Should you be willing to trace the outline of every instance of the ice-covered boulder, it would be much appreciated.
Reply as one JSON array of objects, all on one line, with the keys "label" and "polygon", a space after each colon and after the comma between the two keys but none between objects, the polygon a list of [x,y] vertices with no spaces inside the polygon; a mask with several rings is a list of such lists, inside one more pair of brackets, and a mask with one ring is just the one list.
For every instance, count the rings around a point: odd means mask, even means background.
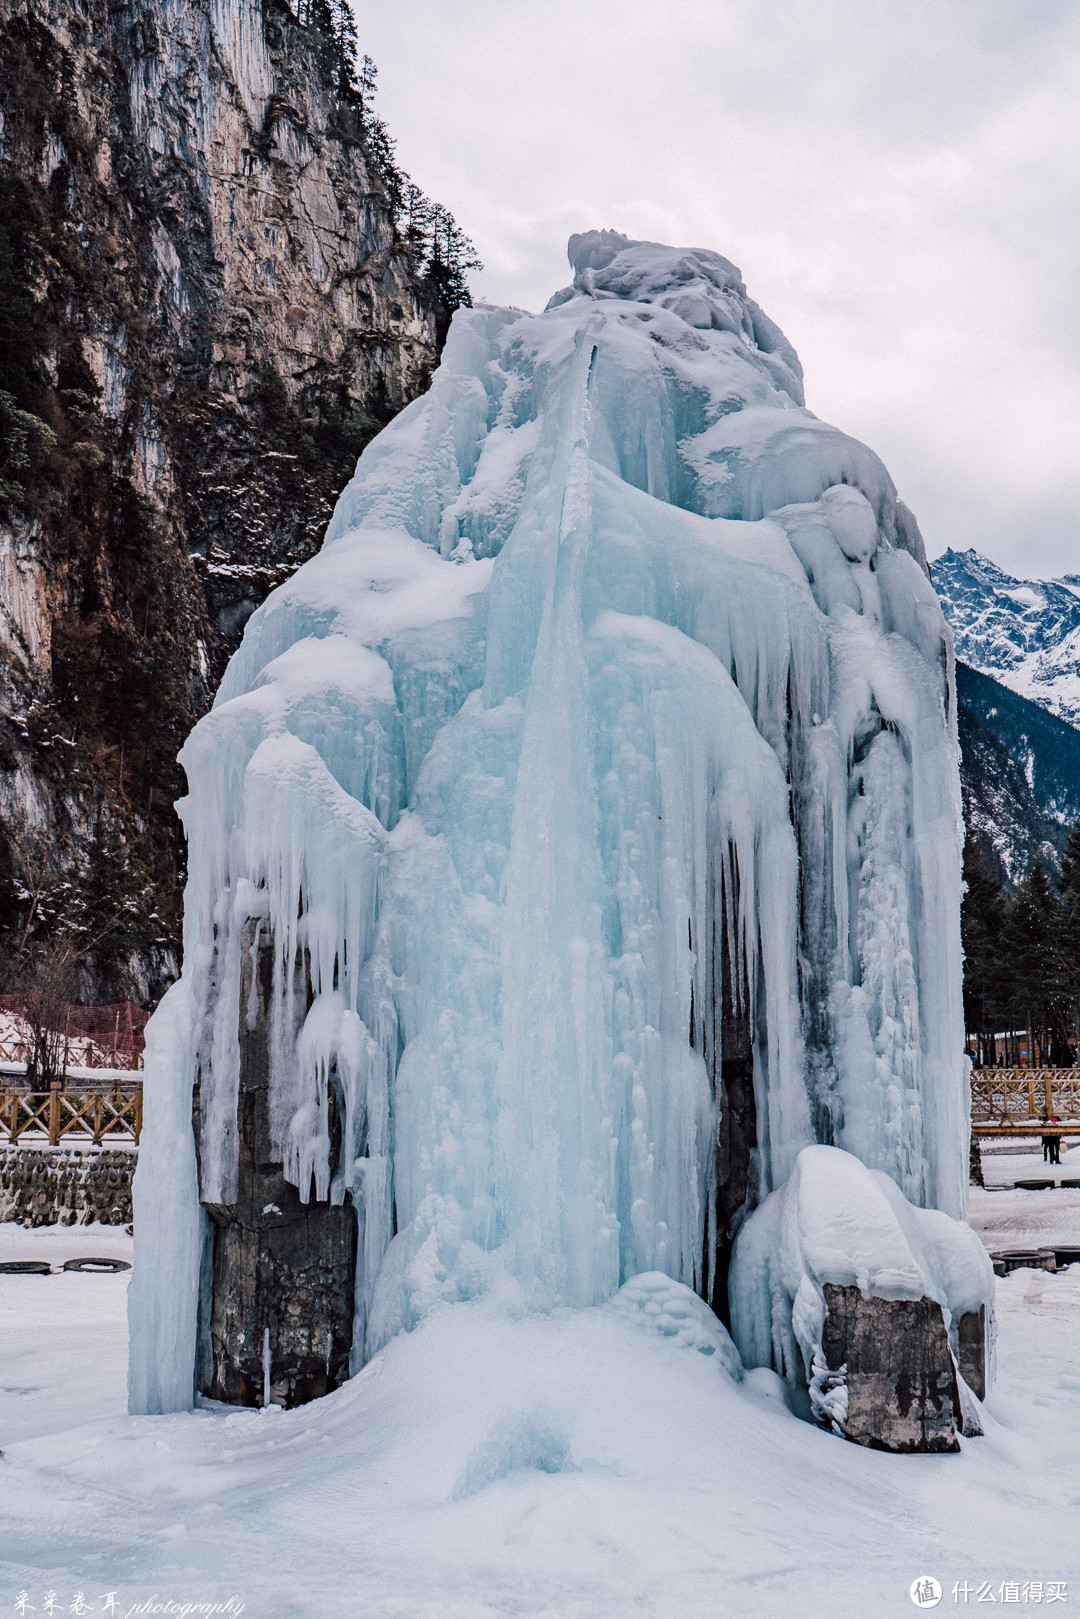
[{"label": "ice-covered boulder", "polygon": [[840,1149],[819,1145],[802,1149],[789,1180],[750,1215],[736,1240],[729,1283],[733,1335],[745,1365],[771,1367],[789,1381],[808,1387],[815,1418],[838,1433],[883,1448],[905,1450],[956,1449],[956,1427],[963,1420],[956,1368],[966,1372],[981,1397],[987,1384],[988,1337],[994,1282],[989,1255],[971,1228],[939,1211],[912,1206],[887,1174],[873,1171]]},{"label": "ice-covered boulder", "polygon": [[[274,952],[266,1012],[265,1150],[298,1197],[357,1211],[353,1366],[435,1308],[509,1287],[535,1304],[599,1305],[639,1273],[662,1272],[723,1308],[730,1239],[747,1211],[787,1181],[803,1147],[831,1142],[892,1179],[912,1204],[964,1214],[966,1154],[959,927],[959,799],[950,640],[921,561],[919,534],[876,455],[805,410],[798,359],[725,258],[593,232],[572,242],[575,282],[540,315],[489,307],[458,311],[433,386],[372,442],[338,503],[323,549],[253,614],[212,710],[187,741],[189,865],[183,978],[158,1012],[149,1047],[146,1127],[138,1176],[131,1372],[135,1408],[165,1409],[191,1401],[201,1267],[206,1300],[229,1286],[205,1222],[252,1195],[238,1133],[242,1031],[264,1014],[241,1000],[247,938]],[[249,1383],[261,1385],[262,1333],[249,1334]],[[261,1304],[275,1364],[275,1300]]]}]

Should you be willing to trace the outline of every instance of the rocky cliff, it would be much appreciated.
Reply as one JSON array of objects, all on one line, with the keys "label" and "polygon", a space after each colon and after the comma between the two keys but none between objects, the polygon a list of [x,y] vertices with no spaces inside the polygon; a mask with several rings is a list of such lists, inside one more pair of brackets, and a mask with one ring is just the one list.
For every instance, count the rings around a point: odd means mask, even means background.
[{"label": "rocky cliff", "polygon": [[246,617],[269,590],[317,548],[335,499],[367,438],[426,385],[450,314],[445,287],[400,219],[402,181],[366,94],[357,92],[335,30],[347,14],[324,3],[295,11],[275,0],[0,0],[0,941],[0,976],[17,977],[34,945],[64,931],[77,945],[81,997],[155,994],[175,965],[183,848],[171,803],[183,786],[174,755],[190,724],[205,708]]}]

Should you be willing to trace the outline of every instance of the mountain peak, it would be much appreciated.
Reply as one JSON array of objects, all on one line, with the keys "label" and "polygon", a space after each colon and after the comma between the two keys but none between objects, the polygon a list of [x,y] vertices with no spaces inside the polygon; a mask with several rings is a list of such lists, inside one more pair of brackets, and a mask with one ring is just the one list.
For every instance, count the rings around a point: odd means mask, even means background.
[{"label": "mountain peak", "polygon": [[1080,576],[1054,580],[1031,580],[1014,577],[973,548],[959,552],[947,550],[933,564],[934,584],[945,615],[953,631],[958,656],[974,668],[1071,723],[1080,725]]}]

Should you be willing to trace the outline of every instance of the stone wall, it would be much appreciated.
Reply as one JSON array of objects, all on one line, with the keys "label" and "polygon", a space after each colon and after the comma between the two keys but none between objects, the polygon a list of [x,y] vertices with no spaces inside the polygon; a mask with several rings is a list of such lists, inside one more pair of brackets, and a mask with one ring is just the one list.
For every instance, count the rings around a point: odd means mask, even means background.
[{"label": "stone wall", "polygon": [[137,1159],[136,1148],[83,1148],[0,1147],[0,1222],[13,1221],[28,1227],[85,1224],[93,1221],[113,1225],[129,1224],[133,1219],[131,1185]]}]

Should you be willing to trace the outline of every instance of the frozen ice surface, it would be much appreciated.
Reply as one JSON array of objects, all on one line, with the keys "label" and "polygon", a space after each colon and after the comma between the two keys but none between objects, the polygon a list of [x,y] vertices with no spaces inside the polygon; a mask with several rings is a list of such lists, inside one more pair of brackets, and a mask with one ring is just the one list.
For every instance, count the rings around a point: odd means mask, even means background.
[{"label": "frozen ice surface", "polygon": [[[748,1032],[756,1117],[751,1199],[784,1185],[803,1147],[829,1141],[893,1180],[909,1203],[963,1216],[966,1188],[959,927],[959,801],[950,639],[922,565],[919,532],[875,454],[806,411],[797,357],[721,256],[589,233],[570,244],[576,279],[540,316],[490,307],[458,311],[433,386],[370,444],[335,511],[323,549],[253,615],[217,699],[184,748],[190,861],[183,978],[158,1013],[147,1052],[147,1129],[135,1184],[138,1255],[132,1293],[132,1409],[161,1412],[190,1406],[199,1241],[190,1117],[193,1078],[200,1073],[203,1199],[227,1202],[236,1181],[237,1014],[242,926],[253,915],[276,949],[270,1118],[278,1150],[304,1196],[353,1198],[364,1233],[356,1328],[356,1364],[443,1304],[469,1302],[513,1285],[532,1306],[597,1306],[643,1272],[705,1292],[710,1284],[724,994]],[[326,1144],[330,1086],[344,1115],[345,1149],[333,1178]]]}]

